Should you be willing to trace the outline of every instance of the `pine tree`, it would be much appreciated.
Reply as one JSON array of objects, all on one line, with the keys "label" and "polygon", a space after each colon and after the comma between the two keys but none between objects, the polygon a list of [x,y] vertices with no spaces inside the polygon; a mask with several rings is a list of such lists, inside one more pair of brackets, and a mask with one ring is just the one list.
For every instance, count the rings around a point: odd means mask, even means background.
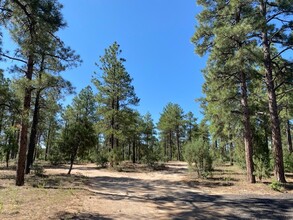
[{"label": "pine tree", "polygon": [[102,117],[98,125],[100,128],[109,149],[114,150],[115,147],[118,152],[120,143],[124,139],[122,127],[124,127],[126,116],[131,106],[137,105],[139,101],[135,93],[134,88],[131,84],[132,83],[132,79],[126,70],[124,65],[125,59],[120,57],[121,52],[119,44],[115,43],[105,50],[105,54],[100,59],[100,63],[99,67],[102,72],[102,76],[93,79],[93,82],[98,90],[97,98],[98,104],[98,114]]},{"label": "pine tree", "polygon": [[97,134],[94,127],[95,120],[96,104],[92,90],[90,86],[88,86],[80,91],[80,92],[73,100],[72,106],[68,106],[63,117],[65,120],[65,126],[63,129],[61,137],[61,151],[70,161],[70,166],[68,174],[70,174],[75,160],[77,156],[84,157],[89,150],[95,148],[97,143]]},{"label": "pine tree", "polygon": [[[277,65],[276,59],[280,58],[284,52],[293,49],[292,23],[293,5],[291,0],[275,1],[271,2],[269,1],[259,0],[256,1],[255,16],[255,31],[260,39],[260,46],[263,51],[261,60],[264,71],[264,79],[267,91],[269,111],[272,133],[272,138],[275,164],[274,171],[276,179],[280,182],[286,183],[284,171],[283,154],[280,123],[278,102],[276,93],[278,88],[281,86],[277,83],[276,78],[280,73],[280,66]],[[277,46],[281,48],[280,50],[274,50]],[[288,65],[287,61],[284,66]]]},{"label": "pine tree", "polygon": [[[195,44],[197,53],[201,55],[209,51],[211,52],[205,74],[207,80],[207,84],[209,92],[213,93],[214,99],[219,103],[228,102],[239,95],[240,105],[239,111],[242,115],[243,121],[243,133],[245,146],[246,158],[247,176],[250,183],[255,183],[255,178],[253,174],[254,170],[252,156],[253,156],[251,123],[250,119],[251,115],[248,99],[248,82],[254,76],[250,73],[256,72],[250,67],[254,65],[251,55],[251,51],[254,51],[254,43],[248,40],[248,35],[251,31],[251,18],[243,16],[250,11],[250,7],[237,1],[231,1],[227,3],[220,1],[215,1],[211,2],[199,1],[206,8],[198,16],[199,26],[192,40]],[[221,87],[223,91],[217,91]]]},{"label": "pine tree", "polygon": [[184,118],[184,114],[183,110],[178,104],[168,103],[164,108],[160,118],[157,126],[160,132],[161,140],[161,141],[165,142],[164,153],[166,157],[167,155],[167,145],[169,148],[169,160],[173,160],[174,143],[176,143],[177,151],[177,160],[181,160],[182,158],[182,154],[181,145],[183,133]]},{"label": "pine tree", "polygon": [[185,123],[184,127],[186,128],[184,128],[186,131],[186,141],[191,141],[197,137],[198,127],[196,122],[197,120],[197,118],[195,118],[193,113],[192,112],[188,112],[185,116]]},{"label": "pine tree", "polygon": [[143,133],[143,138],[142,138],[145,144],[148,148],[152,148],[154,144],[156,131],[155,130],[155,126],[151,115],[149,112],[145,114],[142,119],[143,119],[143,128],[142,135]]},{"label": "pine tree", "polygon": [[[16,181],[16,185],[21,186],[24,184],[24,174],[27,143],[27,138],[29,123],[29,114],[31,103],[31,93],[33,89],[32,84],[33,74],[37,68],[37,64],[40,60],[40,56],[44,54],[60,58],[62,53],[67,52],[71,53],[69,48],[65,48],[63,42],[54,34],[61,28],[65,26],[61,12],[62,5],[55,0],[29,0],[25,1],[21,0],[7,1],[5,10],[9,11],[9,15],[5,25],[9,32],[12,38],[18,46],[17,52],[17,56],[13,57],[6,54],[1,56],[12,59],[24,65],[22,67],[16,66],[15,71],[20,71],[25,73],[24,77],[25,81],[23,92],[24,93],[23,100],[22,118],[19,147]],[[56,45],[59,45],[54,54],[51,54],[52,48],[57,48]]]},{"label": "pine tree", "polygon": [[[68,92],[69,94],[72,93],[73,88],[70,82],[65,80],[60,76],[55,76],[48,74],[43,73],[45,72],[39,72],[38,77],[35,81],[36,82],[34,86],[36,88],[35,95],[33,114],[30,136],[29,141],[27,157],[26,162],[26,168],[25,172],[26,174],[30,173],[30,168],[33,164],[33,160],[37,141],[37,134],[40,133],[39,127],[39,123],[42,116],[40,113],[41,109],[44,108],[48,110],[55,104],[51,103],[52,99],[49,99],[50,107],[46,103],[47,96],[55,96],[54,98],[56,102],[62,97],[62,94]],[[47,115],[44,112],[43,115]]]}]

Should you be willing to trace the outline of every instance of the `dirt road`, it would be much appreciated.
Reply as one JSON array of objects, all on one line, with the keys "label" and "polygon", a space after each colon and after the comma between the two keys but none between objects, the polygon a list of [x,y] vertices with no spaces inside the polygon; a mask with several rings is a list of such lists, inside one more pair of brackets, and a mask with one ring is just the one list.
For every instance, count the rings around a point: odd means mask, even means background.
[{"label": "dirt road", "polygon": [[234,185],[232,180],[230,184],[204,184],[199,182],[199,184],[191,184],[190,177],[185,163],[175,163],[168,163],[168,169],[163,171],[144,173],[120,172],[110,173],[106,170],[101,170],[97,171],[95,167],[78,167],[74,170],[75,174],[82,174],[87,177],[86,186],[88,193],[82,197],[78,197],[78,203],[76,203],[71,211],[54,216],[60,219],[293,219],[293,194],[289,193],[276,193],[268,189],[268,191],[262,191],[264,187],[269,188],[263,184],[253,187],[257,190],[259,186],[259,192],[252,192],[247,189],[241,189],[239,183]]},{"label": "dirt road", "polygon": [[[193,178],[187,169],[186,163],[173,162],[167,164],[167,169],[160,171],[135,171],[120,172],[103,169],[99,169],[93,164],[75,166],[71,176],[67,176],[67,167],[45,169],[47,177],[43,178],[28,177],[25,188],[13,187],[14,171],[0,171],[6,175],[0,175],[0,219],[18,220],[33,219],[123,219],[221,219],[293,219],[293,194],[291,189],[283,193],[272,191],[266,183],[246,184],[245,175],[233,167],[217,168],[212,179],[203,181]],[[289,184],[293,185],[293,179],[288,177]]]}]

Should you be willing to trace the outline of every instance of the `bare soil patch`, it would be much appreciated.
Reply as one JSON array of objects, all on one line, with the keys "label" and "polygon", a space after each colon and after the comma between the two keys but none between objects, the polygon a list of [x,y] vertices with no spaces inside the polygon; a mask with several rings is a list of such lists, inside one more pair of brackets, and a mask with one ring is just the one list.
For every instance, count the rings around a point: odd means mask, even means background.
[{"label": "bare soil patch", "polygon": [[155,171],[144,165],[134,165],[126,162],[119,171],[108,169],[98,169],[95,164],[75,165],[71,176],[66,175],[68,166],[46,167],[44,177],[39,177],[32,175],[27,175],[25,187],[14,187],[15,170],[1,167],[0,174],[0,219],[208,219],[289,219],[293,214],[293,175],[288,175],[286,188],[282,193],[271,190],[268,185],[272,180],[268,179],[265,183],[247,184],[245,174],[236,166],[220,166],[216,168],[212,177],[204,180],[197,179],[194,173],[189,172],[185,162],[170,162],[160,169]]}]

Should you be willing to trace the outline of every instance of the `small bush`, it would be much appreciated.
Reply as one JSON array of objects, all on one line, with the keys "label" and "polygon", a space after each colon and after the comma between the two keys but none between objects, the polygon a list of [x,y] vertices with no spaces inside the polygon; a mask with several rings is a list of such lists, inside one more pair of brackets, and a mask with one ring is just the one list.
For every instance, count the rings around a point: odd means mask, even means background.
[{"label": "small bush", "polygon": [[44,176],[45,171],[44,170],[43,166],[39,165],[40,164],[35,164],[34,166],[33,164],[33,168],[32,166],[35,175],[38,176],[42,176],[40,177]]},{"label": "small bush", "polygon": [[274,181],[269,185],[272,190],[281,192],[283,187],[282,188],[282,184],[280,182]]},{"label": "small bush", "polygon": [[58,165],[64,162],[64,156],[60,150],[58,146],[59,145],[53,145],[51,149],[50,148],[50,153],[48,158],[51,164],[56,166],[57,165]]},{"label": "small bush", "polygon": [[142,163],[146,164],[151,167],[154,167],[158,161],[159,159],[158,160],[158,155],[154,152],[148,149],[145,153],[145,154],[142,159]]},{"label": "small bush", "polygon": [[261,182],[263,178],[269,178],[270,176],[270,162],[268,158],[268,157],[261,155],[260,154],[257,158],[255,155],[254,160],[254,169],[255,167],[254,175],[258,177]]},{"label": "small bush", "polygon": [[103,151],[99,151],[96,156],[96,163],[97,165],[102,167],[103,168],[107,167],[107,163],[109,162],[108,159],[108,152],[105,150],[101,150]]},{"label": "small bush", "polygon": [[122,155],[120,151],[115,149],[113,150],[112,150],[109,152],[108,152],[107,156],[108,154],[108,162],[109,162],[111,167],[113,167],[119,164],[122,160]]},{"label": "small bush", "polygon": [[187,162],[188,162],[189,166],[190,169],[196,171],[198,175],[198,177],[203,178],[205,178],[210,175],[210,174],[212,170],[212,157],[209,151],[209,144],[205,141],[201,139],[191,142],[187,143],[184,147],[184,157]]}]

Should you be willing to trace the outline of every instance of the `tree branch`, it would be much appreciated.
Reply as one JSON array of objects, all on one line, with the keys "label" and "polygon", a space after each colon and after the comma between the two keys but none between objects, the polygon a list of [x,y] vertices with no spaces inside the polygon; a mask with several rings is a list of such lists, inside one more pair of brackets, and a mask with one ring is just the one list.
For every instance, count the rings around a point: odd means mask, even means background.
[{"label": "tree branch", "polygon": [[8,55],[1,53],[0,52],[0,56],[2,56],[11,60],[18,61],[26,64],[28,63],[24,60],[18,58],[12,57]]},{"label": "tree branch", "polygon": [[281,54],[290,49],[293,49],[293,47],[291,46],[290,46],[286,48],[281,51],[270,60],[273,60],[280,56]]}]

